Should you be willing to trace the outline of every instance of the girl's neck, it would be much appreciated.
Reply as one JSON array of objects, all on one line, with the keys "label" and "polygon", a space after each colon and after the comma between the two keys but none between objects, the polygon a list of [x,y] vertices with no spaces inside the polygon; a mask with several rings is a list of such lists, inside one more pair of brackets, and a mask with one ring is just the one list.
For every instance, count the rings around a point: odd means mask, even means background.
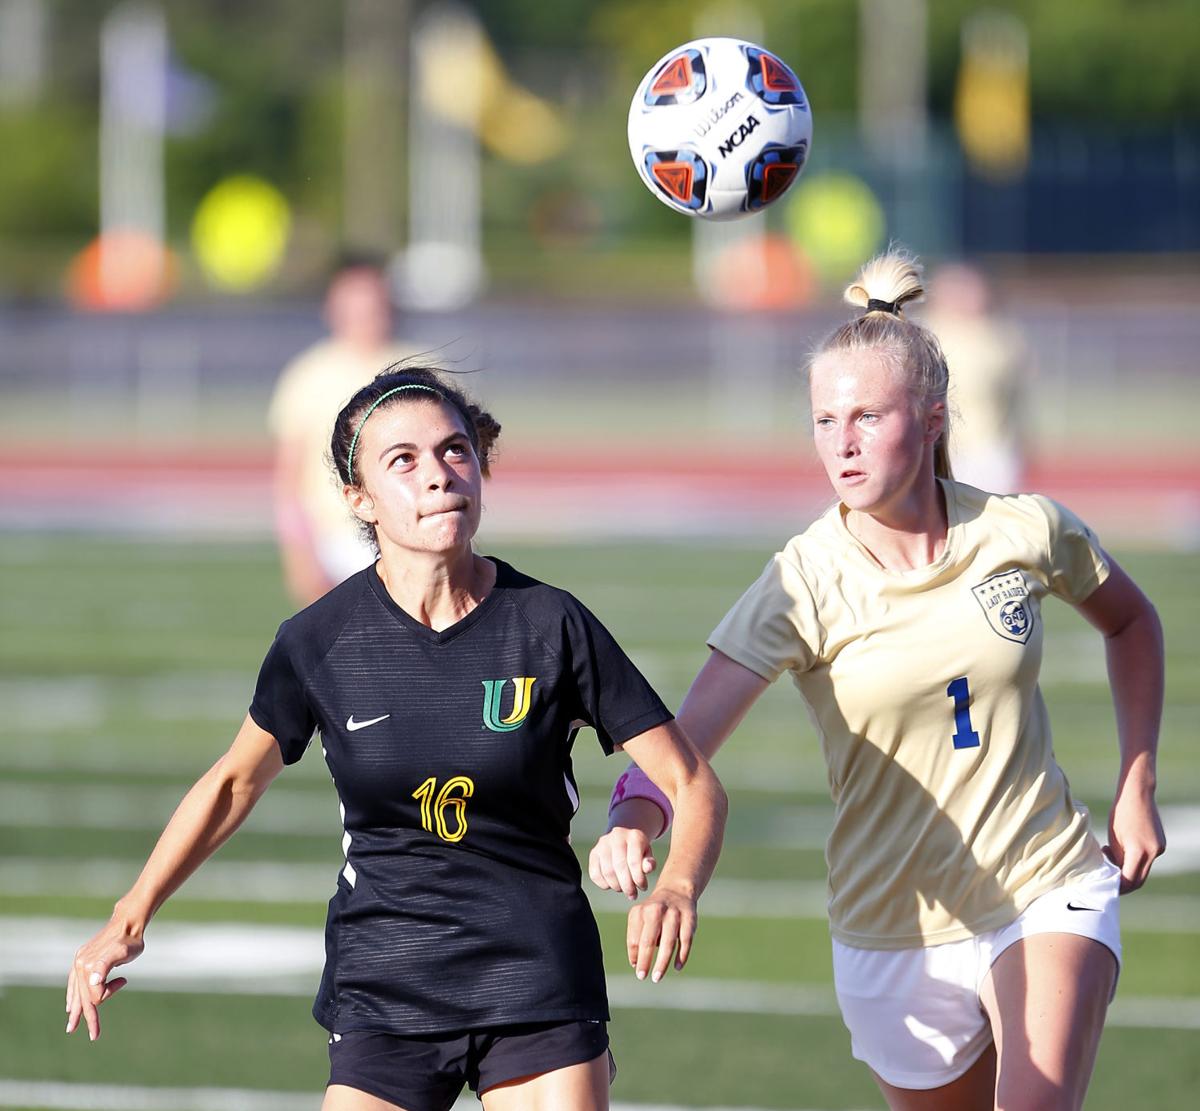
[{"label": "girl's neck", "polygon": [[461,620],[485,599],[495,584],[497,572],[496,565],[468,548],[465,552],[443,553],[384,552],[376,566],[379,575],[393,601],[410,616],[436,631],[444,630]]},{"label": "girl's neck", "polygon": [[935,562],[944,551],[948,533],[948,518],[944,492],[940,483],[930,474],[928,481],[915,484],[904,499],[882,510],[871,513],[853,510],[848,511],[845,518],[846,527],[882,568],[891,571],[907,571],[919,569]]}]

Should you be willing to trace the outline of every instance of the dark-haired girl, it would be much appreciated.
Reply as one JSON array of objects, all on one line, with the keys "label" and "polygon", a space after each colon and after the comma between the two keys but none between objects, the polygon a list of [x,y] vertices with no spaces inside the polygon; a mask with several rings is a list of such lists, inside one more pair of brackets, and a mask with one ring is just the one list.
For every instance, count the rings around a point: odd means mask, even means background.
[{"label": "dark-haired girl", "polygon": [[97,1007],[126,983],[109,973],[141,953],[146,925],[168,896],[238,827],[278,772],[301,757],[317,730],[345,819],[345,859],[328,912],[325,971],[312,1012],[329,1033],[331,1070],[324,1111],[444,1111],[467,1083],[480,1094],[487,1111],[607,1108],[610,1073],[606,997],[599,939],[568,838],[577,799],[569,753],[578,727],[592,725],[606,753],[623,745],[673,802],[677,815],[674,847],[649,903],[630,911],[627,954],[640,979],[686,963],[695,927],[697,902],[719,851],[725,808],[724,791],[651,688],[597,619],[572,596],[473,551],[483,480],[499,425],[438,374],[407,367],[385,373],[355,395],[334,424],[332,454],[350,511],[372,532],[380,559],[283,624],[262,666],[249,714],[231,748],[185,797],[132,889],[118,902],[109,924],[77,952],[67,988],[68,1033],[84,1018],[93,1039],[99,1034]]}]

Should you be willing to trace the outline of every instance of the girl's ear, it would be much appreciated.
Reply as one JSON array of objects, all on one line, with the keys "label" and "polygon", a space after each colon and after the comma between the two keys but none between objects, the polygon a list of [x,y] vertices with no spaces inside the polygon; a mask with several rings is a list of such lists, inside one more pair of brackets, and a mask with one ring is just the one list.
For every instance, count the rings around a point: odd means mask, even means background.
[{"label": "girl's ear", "polygon": [[345,484],[342,489],[342,496],[353,515],[359,520],[372,525],[377,524],[377,516],[373,500],[365,488]]},{"label": "girl's ear", "polygon": [[945,431],[947,420],[947,410],[946,403],[942,401],[935,401],[927,408],[925,425],[924,442],[929,443],[936,443]]}]

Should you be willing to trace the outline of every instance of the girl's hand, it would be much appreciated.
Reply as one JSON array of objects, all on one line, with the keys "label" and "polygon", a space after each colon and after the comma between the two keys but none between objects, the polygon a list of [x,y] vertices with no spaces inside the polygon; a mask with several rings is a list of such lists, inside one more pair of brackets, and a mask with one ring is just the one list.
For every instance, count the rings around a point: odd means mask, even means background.
[{"label": "girl's hand", "polygon": [[114,968],[135,959],[144,950],[143,931],[158,907],[236,830],[283,766],[281,751],[275,739],[247,715],[230,749],[193,785],[172,816],[132,889],[117,903],[109,923],[76,952],[66,989],[67,1034],[72,1033],[84,1017],[92,1042],[100,1035],[97,1007],[126,985],[125,978],[107,979]]},{"label": "girl's hand", "polygon": [[1108,831],[1108,843],[1104,848],[1105,853],[1121,870],[1120,893],[1125,894],[1141,887],[1148,877],[1154,860],[1164,852],[1166,845],[1165,834],[1154,796],[1153,788],[1139,784],[1131,778],[1122,784],[1109,816]]},{"label": "girl's hand", "polygon": [[688,958],[696,928],[697,914],[695,898],[683,892],[666,888],[660,883],[646,901],[630,909],[627,928],[627,953],[639,981],[649,975],[653,982],[660,981],[671,965],[673,955],[675,968],[682,970]]},{"label": "girl's hand", "polygon": [[[631,900],[636,900],[639,894],[646,890],[648,877],[656,867],[649,836],[642,829],[616,826],[597,840],[589,855],[588,870],[590,878],[601,889],[621,891]],[[661,823],[661,815],[656,807],[640,799],[621,804],[628,807],[637,803],[653,810],[656,822]]]},{"label": "girl's hand", "polygon": [[111,981],[107,978],[114,967],[133,961],[144,949],[143,939],[132,935],[114,919],[77,951],[68,979],[66,992],[67,1034],[72,1033],[78,1027],[81,1016],[85,1021],[91,1042],[100,1036],[98,1007],[118,992],[128,981],[121,976]]}]

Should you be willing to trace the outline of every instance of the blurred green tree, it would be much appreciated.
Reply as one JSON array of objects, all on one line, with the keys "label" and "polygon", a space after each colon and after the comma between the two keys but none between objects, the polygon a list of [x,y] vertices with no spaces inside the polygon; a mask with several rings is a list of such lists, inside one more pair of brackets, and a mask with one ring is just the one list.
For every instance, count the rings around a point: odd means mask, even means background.
[{"label": "blurred green tree", "polygon": [[[293,203],[300,239],[311,244],[313,257],[331,251],[342,225],[342,56],[344,0],[165,0],[174,60],[182,71],[202,78],[210,100],[203,119],[169,137],[167,148],[167,209],[171,236],[182,239],[198,201],[217,180],[233,172],[256,172],[280,187]],[[682,239],[686,228],[663,206],[645,205],[623,146],[629,92],[649,64],[673,45],[695,36],[697,17],[718,7],[703,0],[471,0],[515,80],[562,105],[571,124],[572,145],[551,167],[521,168],[489,162],[488,225],[509,237],[522,238],[537,220],[600,225],[611,236],[626,233]],[[934,119],[950,117],[965,16],[986,6],[1020,14],[1029,30],[1032,107],[1035,121],[1126,131],[1195,127],[1200,117],[1200,25],[1194,0],[1092,0],[1082,5],[1036,0],[929,0],[929,104]],[[0,274],[11,274],[22,253],[46,255],[45,272],[60,273],[64,260],[94,234],[97,221],[96,167],[100,26],[119,0],[47,0],[49,57],[43,89],[30,101],[0,105]],[[818,110],[818,137],[852,122],[858,99],[859,5],[849,0],[739,0],[759,18],[763,40],[795,66]],[[736,17],[705,16],[710,31],[739,34]],[[572,216],[571,192],[592,208],[592,216]],[[413,15],[433,0],[407,0]]]}]

